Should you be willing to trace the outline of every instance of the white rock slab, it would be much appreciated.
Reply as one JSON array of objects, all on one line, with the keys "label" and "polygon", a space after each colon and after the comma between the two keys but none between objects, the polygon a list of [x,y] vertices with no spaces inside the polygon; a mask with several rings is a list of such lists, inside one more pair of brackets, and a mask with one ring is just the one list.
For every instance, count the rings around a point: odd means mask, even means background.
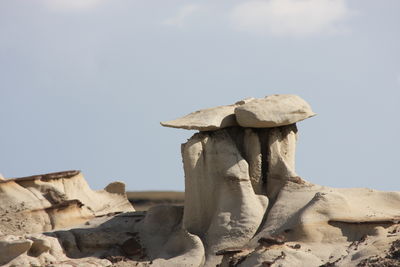
[{"label": "white rock slab", "polygon": [[252,101],[246,103],[235,108],[236,119],[239,125],[243,127],[260,128],[266,128],[277,127],[292,124],[298,122],[316,115],[312,110],[309,104],[304,100],[298,96],[294,95],[272,95],[261,99],[255,99]]},{"label": "white rock slab", "polygon": [[179,128],[191,130],[210,131],[221,129],[227,127],[238,126],[235,116],[235,108],[241,105],[252,101],[253,98],[243,100],[239,101],[232,105],[220,106],[199,110],[191,113],[183,117],[173,120],[169,121],[161,122],[161,125],[166,127]]}]

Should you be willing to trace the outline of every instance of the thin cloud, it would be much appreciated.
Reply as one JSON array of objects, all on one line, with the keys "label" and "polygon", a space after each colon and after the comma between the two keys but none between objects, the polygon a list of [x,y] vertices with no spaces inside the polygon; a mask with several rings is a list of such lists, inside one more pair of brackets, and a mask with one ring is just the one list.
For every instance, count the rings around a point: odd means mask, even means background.
[{"label": "thin cloud", "polygon": [[189,4],[180,8],[175,16],[169,18],[164,21],[163,20],[163,24],[168,25],[180,27],[182,27],[184,26],[187,19],[189,17],[194,13],[200,9],[200,6],[198,5],[193,4]]},{"label": "thin cloud", "polygon": [[259,0],[243,2],[237,5],[231,10],[230,16],[235,29],[248,32],[260,34],[288,35],[301,36],[315,34],[323,32],[330,32],[337,31],[336,23],[348,17],[350,12],[346,4],[345,0]]},{"label": "thin cloud", "polygon": [[45,0],[44,3],[47,7],[56,10],[73,10],[90,9],[94,8],[101,4],[104,0]]}]

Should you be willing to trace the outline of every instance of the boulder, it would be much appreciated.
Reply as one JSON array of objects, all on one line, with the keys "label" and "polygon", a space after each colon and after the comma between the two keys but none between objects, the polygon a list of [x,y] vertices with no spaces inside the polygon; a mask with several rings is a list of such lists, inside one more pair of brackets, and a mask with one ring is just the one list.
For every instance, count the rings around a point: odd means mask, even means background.
[{"label": "boulder", "polygon": [[5,236],[1,237],[0,244],[0,265],[2,265],[9,262],[9,261],[26,252],[30,249],[33,242],[29,240],[22,239],[16,236],[10,235]]},{"label": "boulder", "polygon": [[301,98],[295,95],[273,95],[260,99],[254,99],[254,100],[239,106],[235,108],[236,119],[239,125],[243,127],[260,128],[269,128],[289,125],[316,115],[311,109],[308,103]]},{"label": "boulder", "polygon": [[254,99],[250,98],[239,101],[232,105],[220,106],[206,109],[198,110],[178,119],[169,121],[161,122],[161,125],[166,127],[179,128],[190,130],[211,131],[233,126],[237,126],[237,124],[234,111],[236,107],[252,101]]}]

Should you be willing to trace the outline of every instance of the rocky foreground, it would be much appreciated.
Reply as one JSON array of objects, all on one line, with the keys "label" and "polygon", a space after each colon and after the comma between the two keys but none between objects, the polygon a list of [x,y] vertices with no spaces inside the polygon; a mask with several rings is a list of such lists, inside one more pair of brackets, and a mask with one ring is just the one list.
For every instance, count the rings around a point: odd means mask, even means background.
[{"label": "rocky foreground", "polygon": [[260,99],[247,99],[234,104],[197,111],[179,119],[161,123],[166,127],[200,130],[181,146],[185,176],[185,195],[184,206],[162,205],[154,207],[147,211],[135,211],[127,199],[123,183],[116,182],[99,191],[91,190],[79,171],[71,171],[21,178],[0,180],[0,265],[9,266],[311,266],[400,266],[400,192],[385,192],[362,188],[340,189],[316,185],[303,180],[295,171],[295,152],[297,137],[296,123],[316,115],[301,97],[290,95],[275,95]]}]

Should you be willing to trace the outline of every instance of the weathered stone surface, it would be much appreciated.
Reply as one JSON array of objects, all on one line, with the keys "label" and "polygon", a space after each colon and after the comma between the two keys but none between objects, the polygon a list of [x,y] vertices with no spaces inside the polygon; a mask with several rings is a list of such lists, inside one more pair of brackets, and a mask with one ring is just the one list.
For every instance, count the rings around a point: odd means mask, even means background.
[{"label": "weathered stone surface", "polygon": [[33,242],[29,240],[26,240],[18,238],[17,236],[9,235],[10,236],[5,236],[1,239],[0,240],[0,265],[2,265],[6,263],[29,250]]},{"label": "weathered stone surface", "polygon": [[234,126],[238,126],[256,128],[268,128],[289,125],[316,115],[311,109],[308,103],[301,98],[295,95],[273,95],[260,99],[251,98],[239,101],[232,105],[220,106],[196,111],[185,116],[171,121],[161,122],[161,125],[168,127],[205,131],[211,131]]},{"label": "weathered stone surface", "polygon": [[[157,205],[146,212],[122,212],[133,210],[127,206],[123,182],[114,182],[101,191],[91,191],[80,173],[75,171],[0,181],[0,264],[7,266],[111,266],[116,267],[139,266],[144,267],[157,266],[218,266],[222,267],[235,266],[305,266],[309,267],[336,266],[400,266],[400,192],[385,192],[361,188],[345,189],[327,187],[311,184],[297,175],[295,169],[295,152],[297,137],[297,129],[294,123],[277,127],[265,128],[246,128],[238,126],[196,133],[182,147],[186,191],[184,206]],[[287,109],[281,108],[282,117],[290,117]]]},{"label": "weathered stone surface", "polygon": [[235,116],[234,112],[235,108],[239,106],[252,101],[254,99],[250,98],[248,99],[242,100],[232,105],[220,106],[196,111],[178,119],[170,121],[161,122],[161,125],[166,127],[179,128],[191,130],[210,131],[238,125]]},{"label": "weathered stone surface", "polygon": [[235,141],[236,137],[244,134],[242,129],[225,129],[214,132],[195,134],[183,147],[183,155],[186,193],[185,198],[185,209],[183,221],[183,225],[190,233],[198,235],[203,241],[206,251],[206,265],[216,264],[221,256],[215,256],[216,252],[228,247],[244,245],[253,237],[260,225],[268,204],[267,197],[255,194],[249,174],[249,166],[245,159],[241,156],[240,149]]},{"label": "weathered stone surface", "polygon": [[232,126],[236,126],[238,125],[236,121],[234,113],[235,108],[234,104],[229,106],[222,106],[206,109],[200,110],[189,114],[181,118],[176,119],[176,120],[161,122],[161,125],[166,127],[179,128],[191,130],[209,131]]},{"label": "weathered stone surface", "polygon": [[255,193],[261,195],[259,194],[264,194],[266,190],[265,186],[265,182],[263,179],[263,161],[265,161],[265,158],[263,158],[263,154],[261,142],[259,135],[260,134],[252,129],[245,129],[244,132],[242,150],[243,150],[242,155],[245,159],[249,165],[249,176]]},{"label": "weathered stone surface", "polygon": [[19,178],[7,179],[0,181],[0,213],[1,219],[8,224],[0,224],[0,232],[4,234],[14,234],[35,233],[68,227],[74,225],[80,224],[96,216],[103,215],[108,213],[134,210],[122,190],[123,186],[120,183],[116,191],[114,183],[113,186],[115,193],[104,190],[95,191],[90,189],[82,174],[78,171],[63,172]]},{"label": "weathered stone surface", "polygon": [[271,128],[268,133],[267,143],[268,157],[268,171],[266,175],[267,184],[266,187],[266,195],[272,200],[274,200],[286,182],[299,176],[295,173],[295,156],[297,137],[297,128],[295,124],[286,126]]},{"label": "weathered stone surface", "polygon": [[52,244],[51,243],[47,238],[43,238],[43,236],[36,234],[31,234],[33,235],[28,235],[24,237],[28,240],[34,241],[29,250],[29,254],[32,256],[37,257],[41,255],[43,253],[47,252],[52,248]]},{"label": "weathered stone surface", "polygon": [[104,189],[106,192],[118,194],[122,194],[122,195],[126,194],[125,188],[125,184],[123,182],[115,181],[117,182],[113,182],[107,185]]},{"label": "weathered stone surface", "polygon": [[262,99],[256,99],[235,108],[236,119],[239,125],[243,127],[262,128],[278,127],[295,123],[316,115],[311,109],[308,103],[301,98],[295,95],[272,95]]},{"label": "weathered stone surface", "polygon": [[[268,214],[267,219],[261,231],[252,239],[250,247],[256,248],[261,238],[280,235],[286,239],[285,245],[271,247],[265,251],[254,249],[249,257],[243,258],[242,266],[256,266],[262,262],[277,259],[277,263],[287,266],[355,266],[373,255],[379,255],[384,259],[393,241],[400,239],[399,211],[400,199],[400,192],[385,192],[361,188],[347,189],[341,189],[319,186],[308,183],[300,184],[288,181],[281,189],[277,199]],[[285,257],[276,259],[283,252]]]},{"label": "weathered stone surface", "polygon": [[199,237],[188,232],[182,225],[183,208],[174,206],[160,206],[151,208],[140,226],[139,230],[143,245],[148,253],[148,257],[151,261],[153,267],[176,266],[203,266],[204,263],[205,253],[203,244]]}]

